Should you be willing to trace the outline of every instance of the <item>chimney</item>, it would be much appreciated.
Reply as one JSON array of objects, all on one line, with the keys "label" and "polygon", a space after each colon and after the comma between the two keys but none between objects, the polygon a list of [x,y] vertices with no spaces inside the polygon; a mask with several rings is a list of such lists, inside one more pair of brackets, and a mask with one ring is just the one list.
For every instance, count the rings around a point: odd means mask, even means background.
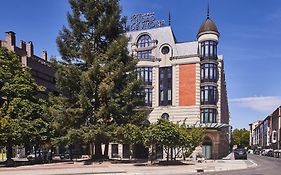
[{"label": "chimney", "polygon": [[47,51],[44,49],[43,49],[42,54],[42,58],[46,63],[47,61]]},{"label": "chimney", "polygon": [[6,39],[5,39],[7,43],[8,46],[15,46],[16,42],[15,44],[16,40],[15,33],[12,31],[8,31],[10,32],[6,32]]},{"label": "chimney", "polygon": [[22,40],[20,42],[20,48],[25,51],[26,51],[26,42]]},{"label": "chimney", "polygon": [[27,47],[27,55],[28,57],[32,57],[34,53],[34,50],[32,41],[29,41]]}]

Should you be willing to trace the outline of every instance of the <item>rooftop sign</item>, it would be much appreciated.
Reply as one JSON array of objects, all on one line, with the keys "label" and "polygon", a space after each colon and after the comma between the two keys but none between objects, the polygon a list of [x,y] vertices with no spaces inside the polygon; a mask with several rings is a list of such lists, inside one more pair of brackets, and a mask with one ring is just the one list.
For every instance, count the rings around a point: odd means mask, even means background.
[{"label": "rooftop sign", "polygon": [[154,12],[151,13],[137,14],[132,15],[131,17],[131,21],[130,30],[133,31],[148,29],[160,27],[164,26],[165,24],[164,20],[157,20],[156,21]]}]

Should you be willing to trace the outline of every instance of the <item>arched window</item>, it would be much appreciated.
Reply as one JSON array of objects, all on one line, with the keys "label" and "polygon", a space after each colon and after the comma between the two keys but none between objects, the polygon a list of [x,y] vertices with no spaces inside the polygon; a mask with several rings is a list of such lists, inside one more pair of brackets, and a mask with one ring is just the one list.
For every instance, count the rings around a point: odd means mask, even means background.
[{"label": "arched window", "polygon": [[169,120],[169,114],[167,113],[163,113],[161,116],[161,118],[165,120]]},{"label": "arched window", "polygon": [[137,43],[137,47],[139,48],[143,48],[143,49],[147,48],[147,50],[145,50],[137,51],[137,58],[146,59],[147,59],[151,58],[152,50],[148,47],[152,45],[152,41],[150,36],[146,34],[145,34],[143,35],[138,39]]},{"label": "arched window", "polygon": [[152,41],[150,36],[146,34],[142,35],[138,40],[137,43],[137,47],[140,48],[147,47],[151,46],[151,43]]},{"label": "arched window", "polygon": [[212,140],[207,136],[205,136],[203,140],[202,147],[203,145],[202,149],[203,157],[204,155],[205,159],[211,159],[212,155]]},{"label": "arched window", "polygon": [[203,145],[212,145],[212,140],[209,138],[211,137],[205,136],[203,140],[202,146]]}]

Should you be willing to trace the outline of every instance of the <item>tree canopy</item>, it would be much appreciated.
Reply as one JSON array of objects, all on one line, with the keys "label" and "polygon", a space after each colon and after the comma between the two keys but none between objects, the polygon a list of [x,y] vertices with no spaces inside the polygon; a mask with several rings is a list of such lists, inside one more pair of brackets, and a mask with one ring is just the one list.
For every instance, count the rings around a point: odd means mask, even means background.
[{"label": "tree canopy", "polygon": [[[71,11],[67,15],[68,22],[69,26],[62,29],[57,38],[57,44],[62,57],[62,62],[53,62],[57,70],[56,75],[57,88],[61,95],[49,98],[53,105],[49,108],[53,118],[53,125],[57,132],[56,133],[57,138],[71,138],[67,135],[71,135],[70,131],[76,130],[78,132],[89,132],[85,137],[94,140],[95,144],[100,144],[99,139],[92,138],[92,136],[99,137],[101,132],[91,133],[94,128],[98,128],[105,127],[112,124],[121,125],[129,123],[138,124],[146,118],[147,114],[134,109],[144,104],[144,97],[139,93],[141,90],[141,82],[138,80],[134,70],[137,62],[129,54],[127,49],[128,43],[128,39],[124,34],[125,19],[120,16],[121,11],[118,0],[70,0]],[[95,151],[99,157],[101,153],[101,149]]]},{"label": "tree canopy", "polygon": [[36,97],[37,94],[44,92],[44,88],[35,84],[31,78],[30,71],[27,67],[22,67],[20,60],[16,54],[7,51],[7,50],[0,48],[0,78],[3,82],[0,93],[0,97],[5,99],[4,103],[0,107],[0,145],[5,145],[9,148],[7,158],[11,159],[11,147],[15,145],[22,145],[26,146],[35,145],[39,146],[50,139],[51,133],[49,125],[49,120],[46,114],[46,102],[42,99]]},{"label": "tree canopy", "polygon": [[234,145],[235,145],[247,147],[249,146],[250,132],[244,128],[242,129],[234,129],[232,133],[233,146]]},{"label": "tree canopy", "polygon": [[[201,144],[204,130],[204,128],[187,128],[185,124],[174,123],[170,121],[164,119],[160,119],[157,123],[153,124],[149,127],[146,130],[144,134],[144,142],[147,146],[153,144],[164,146],[164,149],[167,154],[167,161],[169,158],[169,153],[171,158],[171,159],[175,159],[180,152],[183,156],[189,156],[195,149],[195,148]],[[178,153],[176,155],[172,155],[172,150],[170,153],[170,149],[177,149]]]}]

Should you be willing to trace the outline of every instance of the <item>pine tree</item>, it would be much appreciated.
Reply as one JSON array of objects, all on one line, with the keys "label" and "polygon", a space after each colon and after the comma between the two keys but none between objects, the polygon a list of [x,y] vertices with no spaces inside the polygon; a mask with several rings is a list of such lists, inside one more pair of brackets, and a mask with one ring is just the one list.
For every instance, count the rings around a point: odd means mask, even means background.
[{"label": "pine tree", "polygon": [[[141,91],[141,84],[138,80],[134,71],[137,62],[129,56],[127,48],[128,40],[124,35],[124,31],[125,18],[121,18],[121,11],[118,0],[70,0],[71,12],[67,16],[69,24],[69,28],[65,27],[60,31],[57,42],[63,60],[60,64],[56,64],[57,68],[57,85],[58,89],[62,94],[58,97],[53,97],[52,101],[55,102],[51,110],[54,117],[54,126],[60,129],[58,136],[62,137],[68,135],[68,130],[73,129],[80,130],[84,128],[85,138],[91,138],[86,131],[92,130],[84,127],[92,128],[93,125],[106,126],[113,124],[119,125],[129,123],[139,124],[146,117],[146,113],[135,110],[136,107],[142,105],[145,99],[136,92]],[[95,140],[95,151],[97,158],[102,155],[100,146],[103,140],[93,139],[84,142],[88,142]]]},{"label": "pine tree", "polygon": [[2,84],[0,93],[0,97],[5,99],[1,105],[0,103],[0,145],[5,145],[7,148],[7,159],[10,160],[12,155],[12,146],[17,145],[22,145],[26,147],[34,146],[38,147],[48,141],[51,135],[48,118],[46,116],[46,103],[44,100],[36,98],[36,95],[44,91],[44,88],[35,84],[31,78],[30,72],[28,68],[23,68],[17,55],[4,49],[0,48],[0,79],[2,80]]}]

